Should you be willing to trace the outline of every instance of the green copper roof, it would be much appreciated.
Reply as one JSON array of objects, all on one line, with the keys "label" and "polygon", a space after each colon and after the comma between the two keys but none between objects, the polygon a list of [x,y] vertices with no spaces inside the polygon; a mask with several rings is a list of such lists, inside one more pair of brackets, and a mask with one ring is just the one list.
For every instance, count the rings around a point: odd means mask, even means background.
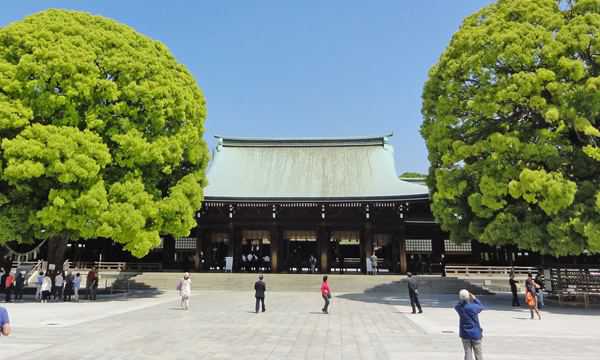
[{"label": "green copper roof", "polygon": [[353,138],[254,139],[217,137],[218,144],[208,171],[208,185],[205,189],[206,200],[306,200],[311,201],[326,200],[411,199],[425,199],[429,198],[427,186],[403,181],[398,178],[395,170],[393,149],[388,140],[389,136]]}]

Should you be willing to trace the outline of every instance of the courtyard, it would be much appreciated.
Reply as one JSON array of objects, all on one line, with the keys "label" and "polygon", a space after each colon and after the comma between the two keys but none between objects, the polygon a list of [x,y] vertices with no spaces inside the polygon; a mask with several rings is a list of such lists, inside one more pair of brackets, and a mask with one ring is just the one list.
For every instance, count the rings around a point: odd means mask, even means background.
[{"label": "courtyard", "polygon": [[[267,313],[254,314],[253,293],[241,291],[195,291],[191,300],[191,308],[188,312],[179,309],[175,290],[157,293],[140,292],[128,296],[106,297],[94,302],[40,304],[31,302],[6,304],[13,322],[13,336],[1,339],[2,358],[35,359],[339,359],[462,359],[462,350],[457,333],[457,317],[453,309],[455,298],[450,295],[423,295],[424,314],[411,315],[407,294],[374,293],[336,294],[329,316],[320,312],[321,300],[318,292],[267,292]],[[596,359],[600,350],[600,311],[551,305],[544,310],[542,321],[531,321],[526,308],[514,309],[509,306],[511,300],[505,295],[480,296],[487,308],[480,317],[484,331],[484,354],[486,359]]]}]

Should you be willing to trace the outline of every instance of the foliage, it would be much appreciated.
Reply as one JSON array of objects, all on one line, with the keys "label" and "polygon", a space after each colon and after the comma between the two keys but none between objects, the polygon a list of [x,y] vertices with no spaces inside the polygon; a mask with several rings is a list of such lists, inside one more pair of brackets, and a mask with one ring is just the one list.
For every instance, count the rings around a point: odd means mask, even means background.
[{"label": "foliage", "polygon": [[142,256],[159,244],[160,235],[186,236],[195,224],[194,216],[202,201],[202,188],[205,184],[204,172],[208,159],[208,151],[202,138],[205,115],[205,100],[193,77],[173,56],[164,45],[112,20],[79,12],[47,10],[0,29],[0,243],[12,240],[25,241],[36,238],[84,239],[106,237],[120,243],[135,256]]},{"label": "foliage", "polygon": [[579,254],[585,251],[600,252],[600,38],[600,3],[596,0],[501,0],[466,18],[437,63],[431,70],[423,94],[423,109],[424,121],[421,131],[427,144],[431,166],[428,181],[433,191],[432,210],[444,229],[457,241],[475,239],[490,244],[515,244],[519,247],[554,255]]},{"label": "foliage", "polygon": [[398,176],[401,178],[415,178],[417,179],[422,178],[426,178],[426,175],[424,174],[419,173],[415,172],[405,172]]}]

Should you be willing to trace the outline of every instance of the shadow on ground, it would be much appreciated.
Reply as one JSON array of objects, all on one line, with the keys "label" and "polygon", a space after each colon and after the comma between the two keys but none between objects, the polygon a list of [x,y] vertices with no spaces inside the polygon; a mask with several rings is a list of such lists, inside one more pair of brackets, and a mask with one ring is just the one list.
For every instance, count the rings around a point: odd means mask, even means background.
[{"label": "shadow on ground", "polygon": [[[349,293],[336,296],[338,298],[360,302],[393,305],[410,306],[410,300],[406,288],[396,287],[397,291],[387,291],[393,288],[379,289],[370,289],[361,293]],[[528,309],[524,304],[523,293],[520,297],[522,305],[519,307],[512,307],[512,295],[507,293],[489,294],[490,293],[477,295],[482,302],[486,309],[490,309],[510,314],[516,319],[523,320],[529,320],[529,314]],[[444,308],[451,309],[458,303],[457,290],[456,294],[443,293],[421,292],[419,298],[424,311],[428,308]],[[557,303],[549,300],[541,310],[543,319],[543,313],[566,315],[589,316],[600,317],[600,309],[595,308],[587,309],[582,307],[568,306],[561,306]],[[405,311],[396,311],[399,313],[410,313],[410,308]]]}]

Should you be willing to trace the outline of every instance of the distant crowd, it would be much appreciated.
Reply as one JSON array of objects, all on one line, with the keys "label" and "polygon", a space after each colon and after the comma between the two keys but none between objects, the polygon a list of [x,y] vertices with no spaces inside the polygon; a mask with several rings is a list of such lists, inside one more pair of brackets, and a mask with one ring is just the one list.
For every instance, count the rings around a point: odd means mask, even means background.
[{"label": "distant crowd", "polygon": [[[4,294],[5,302],[23,301],[24,289],[29,285],[35,289],[34,300],[44,303],[51,301],[76,302],[80,300],[80,291],[82,282],[82,278],[80,273],[57,271],[40,272],[31,276],[27,280],[25,271],[13,271],[9,272],[3,272],[0,278],[0,289]],[[98,274],[95,268],[87,273],[86,279],[87,299],[95,301],[98,287]]]}]

